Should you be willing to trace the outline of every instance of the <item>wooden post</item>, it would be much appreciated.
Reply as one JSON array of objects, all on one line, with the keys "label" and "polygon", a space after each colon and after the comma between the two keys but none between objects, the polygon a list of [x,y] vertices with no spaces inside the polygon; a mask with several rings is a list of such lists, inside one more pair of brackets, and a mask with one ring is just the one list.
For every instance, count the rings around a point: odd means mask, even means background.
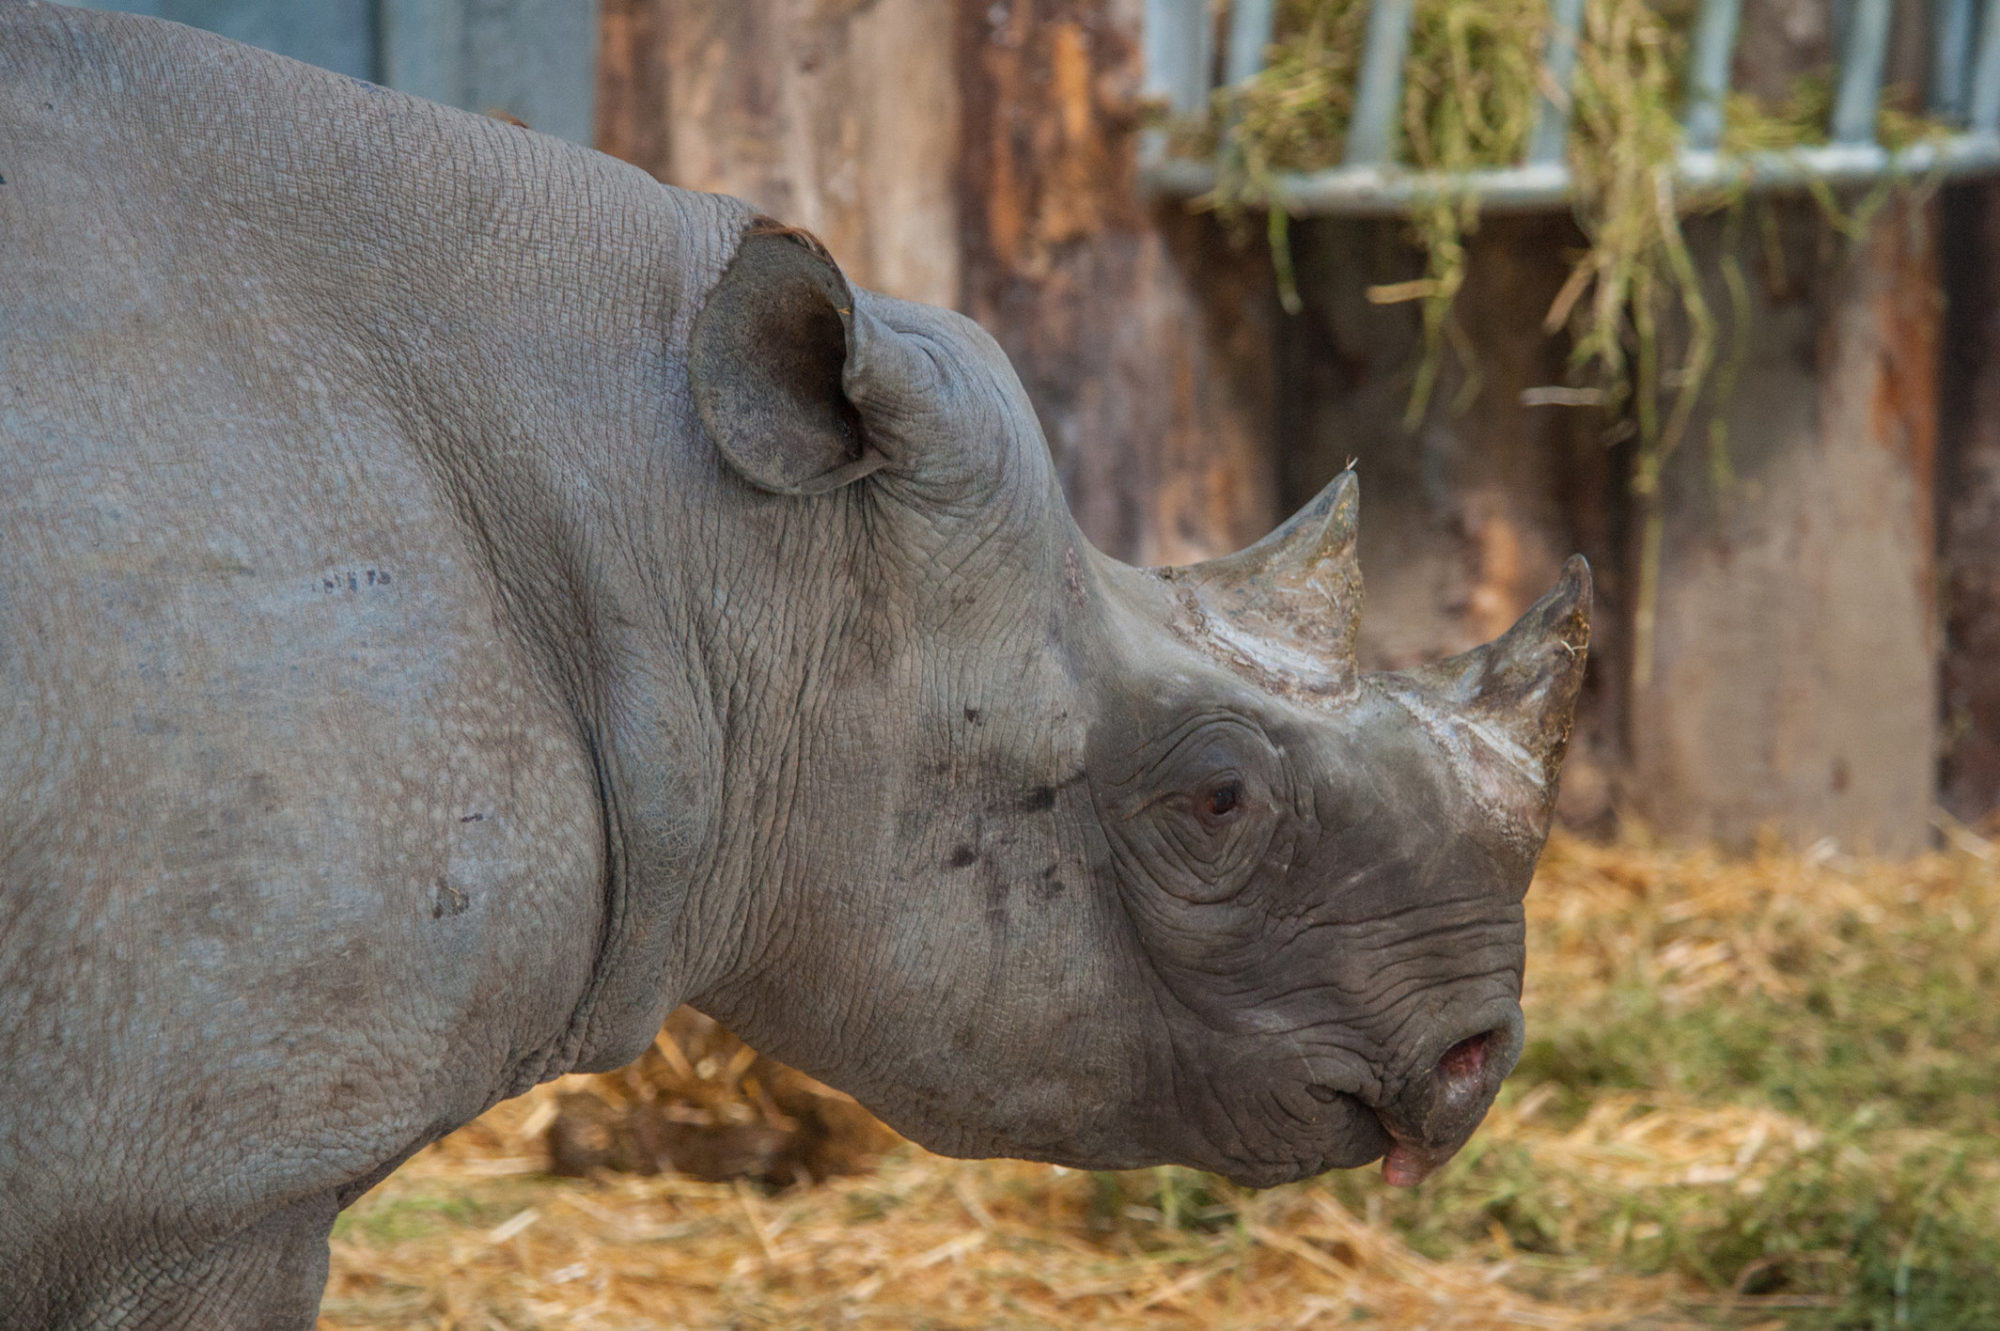
[{"label": "wooden post", "polygon": [[817,233],[855,281],[906,298],[952,304],[959,288],[953,162],[957,147],[958,98],[951,76],[956,15],[933,0],[881,0],[865,5],[790,0],[608,0],[602,32],[599,146],[681,186],[736,195],[777,217]]},{"label": "wooden post", "polygon": [[1038,409],[1080,523],[1101,549],[1139,563],[1180,563],[1235,549],[1264,534],[1279,516],[1270,450],[1272,285],[1261,242],[1233,248],[1212,219],[1191,217],[1182,203],[1144,203],[1134,182],[1141,77],[1137,6],[1093,0],[1012,0],[1008,4],[962,3],[959,67],[964,123],[961,193],[965,244],[963,306],[1007,348]]},{"label": "wooden post", "polygon": [[[1756,295],[1746,359],[1722,412],[1733,483],[1719,487],[1698,434],[1667,467],[1661,499],[1666,524],[1653,669],[1629,701],[1629,805],[1663,830],[1745,843],[1767,828],[1799,845],[1830,835],[1846,848],[1905,855],[1927,846],[1936,774],[1937,698],[1933,503],[1941,315],[1934,209],[1897,202],[1886,206],[1860,240],[1839,238],[1813,203],[1796,201],[1779,209],[1781,233],[1759,258],[1744,254]],[[1721,256],[1717,226],[1696,229],[1699,256],[1711,272]]]},{"label": "wooden post", "polygon": [[1967,823],[1988,823],[2000,809],[2000,184],[1982,183],[1959,187],[1946,196],[1946,271],[1951,274],[1941,458],[1942,577],[1945,641],[1942,674],[1942,799],[1948,810]]}]

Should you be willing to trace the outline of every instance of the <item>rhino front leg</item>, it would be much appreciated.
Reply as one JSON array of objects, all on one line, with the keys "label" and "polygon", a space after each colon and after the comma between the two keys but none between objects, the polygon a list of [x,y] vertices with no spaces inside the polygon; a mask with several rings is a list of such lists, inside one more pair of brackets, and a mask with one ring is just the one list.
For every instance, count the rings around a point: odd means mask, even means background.
[{"label": "rhino front leg", "polygon": [[330,1195],[295,1204],[193,1254],[158,1252],[148,1259],[123,1264],[123,1269],[78,1299],[60,1301],[46,1321],[27,1324],[57,1331],[285,1331],[313,1328],[328,1273],[328,1237],[339,1207]]}]

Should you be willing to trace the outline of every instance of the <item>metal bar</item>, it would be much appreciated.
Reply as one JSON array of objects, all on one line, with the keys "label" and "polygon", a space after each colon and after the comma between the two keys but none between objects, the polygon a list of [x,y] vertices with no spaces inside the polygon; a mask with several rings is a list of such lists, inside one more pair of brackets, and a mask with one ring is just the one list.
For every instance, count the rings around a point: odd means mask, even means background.
[{"label": "metal bar", "polygon": [[1685,146],[1692,152],[1713,152],[1719,147],[1725,127],[1725,109],[1732,59],[1740,17],[1740,0],[1703,0],[1694,33],[1688,86],[1683,116]]},{"label": "metal bar", "polygon": [[1544,83],[1527,157],[1529,164],[1561,163],[1565,158],[1572,99],[1571,93],[1584,0],[1550,0],[1550,22],[1542,64]]},{"label": "metal bar", "polygon": [[1802,188],[1817,180],[1838,186],[1862,184],[1886,178],[1952,177],[2000,172],[2000,138],[1979,134],[1956,134],[1947,138],[1916,143],[1893,152],[1874,143],[1845,145],[1835,144],[1684,162],[1676,170],[1677,183],[1694,190],[1737,184],[1764,191]]},{"label": "metal bar", "polygon": [[1974,132],[2000,133],[2000,0],[1983,0],[1969,105],[1968,124]]},{"label": "metal bar", "polygon": [[1273,38],[1275,18],[1275,0],[1232,0],[1227,48],[1224,54],[1224,81],[1231,86],[1255,77],[1264,67],[1265,53]]},{"label": "metal bar", "polygon": [[1208,12],[1205,0],[1146,0],[1142,41],[1144,71],[1143,96],[1165,102],[1169,110],[1177,114],[1197,112],[1206,108],[1209,89],[1210,48]]},{"label": "metal bar", "polygon": [[1835,145],[1862,145],[1874,143],[1875,122],[1888,43],[1893,0],[1855,0],[1847,25],[1846,41],[1843,47],[1836,99],[1828,135]]},{"label": "metal bar", "polygon": [[[1272,198],[1294,215],[1395,216],[1442,198],[1474,198],[1481,210],[1495,213],[1543,211],[1566,206],[1572,195],[1572,176],[1561,164],[1540,164],[1457,173],[1383,172],[1372,167],[1342,167],[1320,172],[1281,174],[1272,181]],[[2000,173],[2000,136],[1968,132],[1891,151],[1875,144],[1831,145],[1742,156],[1696,155],[1684,159],[1675,169],[1676,184],[1691,194],[1740,185],[1758,193],[1798,189],[1820,180],[1836,186],[1866,183],[1886,177],[1941,178]],[[1216,173],[1209,163],[1181,160],[1162,164],[1146,175],[1148,186],[1162,193],[1194,197],[1214,189]]]},{"label": "metal bar", "polygon": [[1397,124],[1399,119],[1404,66],[1415,0],[1373,0],[1357,91],[1356,108],[1348,129],[1343,165],[1380,167],[1393,159]]},{"label": "metal bar", "polygon": [[1946,120],[1962,123],[1967,109],[1967,89],[1973,43],[1974,0],[1934,0],[1933,54],[1928,104],[1933,114]]},{"label": "metal bar", "polygon": [[[1141,41],[1143,70],[1141,92],[1146,101],[1164,105],[1174,115],[1186,115],[1204,108],[1208,96],[1203,34],[1208,24],[1205,0],[1145,0]],[[1142,180],[1152,180],[1168,163],[1168,134],[1161,128],[1148,128],[1139,137],[1138,156]]]}]

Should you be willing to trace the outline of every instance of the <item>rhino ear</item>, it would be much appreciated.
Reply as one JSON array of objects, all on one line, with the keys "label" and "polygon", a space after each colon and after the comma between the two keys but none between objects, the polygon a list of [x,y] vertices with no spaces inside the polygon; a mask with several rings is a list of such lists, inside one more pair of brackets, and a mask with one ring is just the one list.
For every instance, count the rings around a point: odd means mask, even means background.
[{"label": "rhino ear", "polygon": [[691,335],[688,367],[695,406],[710,438],[733,469],[757,488],[780,494],[813,494],[836,488],[879,469],[887,459],[870,445],[864,410],[849,395],[855,328],[854,292],[824,249],[806,233],[757,218],[697,316]]}]

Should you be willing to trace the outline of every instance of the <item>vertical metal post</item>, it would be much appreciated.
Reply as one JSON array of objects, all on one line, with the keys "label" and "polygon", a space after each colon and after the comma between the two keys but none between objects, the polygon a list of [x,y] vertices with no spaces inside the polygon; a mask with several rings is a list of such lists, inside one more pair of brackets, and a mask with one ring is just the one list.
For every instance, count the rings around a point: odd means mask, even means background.
[{"label": "vertical metal post", "polygon": [[1983,0],[1974,61],[1972,85],[1970,92],[1968,122],[1972,130],[1989,134],[2000,132],[2000,0]]},{"label": "vertical metal post", "polygon": [[1174,114],[1185,114],[1205,109],[1209,90],[1209,72],[1212,55],[1208,7],[1204,0],[1146,0],[1143,35],[1144,96],[1163,101]]},{"label": "vertical metal post", "polygon": [[1967,110],[1967,91],[1973,41],[1974,0],[1933,0],[1933,53],[1928,104],[1932,113],[1948,121],[1962,122]]},{"label": "vertical metal post", "polygon": [[1394,154],[1396,129],[1399,118],[1404,66],[1415,0],[1373,0],[1358,85],[1355,111],[1348,130],[1343,166],[1380,166],[1390,161]]},{"label": "vertical metal post", "polygon": [[1263,69],[1265,52],[1273,37],[1275,17],[1275,0],[1234,0],[1231,9],[1227,48],[1224,54],[1224,81],[1231,86],[1255,77]]},{"label": "vertical metal post", "polygon": [[1560,163],[1564,161],[1572,100],[1571,95],[1582,14],[1583,0],[1550,0],[1550,21],[1542,61],[1545,81],[1527,157],[1529,164]]},{"label": "vertical metal post", "polygon": [[1842,49],[1836,98],[1829,130],[1830,140],[1840,145],[1866,145],[1874,142],[1876,116],[1888,43],[1893,0],[1855,0],[1847,25],[1846,40]]},{"label": "vertical metal post", "polygon": [[[1173,115],[1186,115],[1204,108],[1207,97],[1209,16],[1204,0],[1145,0],[1142,33],[1142,96],[1153,103],[1163,103]],[[1168,154],[1167,131],[1156,127],[1143,131],[1137,152],[1142,171],[1165,165]]]},{"label": "vertical metal post", "polygon": [[1730,68],[1740,17],[1740,0],[1703,0],[1693,37],[1689,77],[1683,116],[1685,146],[1691,151],[1714,152],[1720,145],[1725,126],[1725,108],[1730,79]]}]

